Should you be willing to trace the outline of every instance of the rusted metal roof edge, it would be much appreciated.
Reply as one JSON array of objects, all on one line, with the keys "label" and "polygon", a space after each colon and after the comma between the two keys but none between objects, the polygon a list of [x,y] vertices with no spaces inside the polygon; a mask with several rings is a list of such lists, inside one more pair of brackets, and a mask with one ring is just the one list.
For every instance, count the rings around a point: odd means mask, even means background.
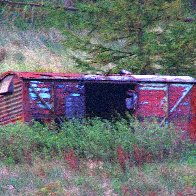
[{"label": "rusted metal roof edge", "polygon": [[155,82],[172,83],[196,83],[196,79],[193,78],[189,76],[169,76],[151,75],[121,75],[117,74],[115,75],[85,75],[84,78],[85,81],[112,81],[137,82]]},{"label": "rusted metal roof edge", "polygon": [[174,76],[154,75],[122,75],[118,74],[108,75],[78,74],[79,73],[74,74],[64,73],[59,73],[29,72],[19,72],[9,71],[0,75],[0,80],[1,80],[8,75],[15,75],[19,77],[19,78],[28,79],[42,79],[69,80],[73,80],[94,81],[104,81],[125,82],[153,82],[174,83],[191,83],[195,84],[196,83],[196,79],[192,77],[188,76]]},{"label": "rusted metal roof edge", "polygon": [[83,75],[81,74],[76,74],[78,73],[73,74],[65,73],[60,73],[44,72],[23,72],[7,71],[9,72],[2,73],[0,76],[0,80],[7,76],[8,75],[15,75],[20,78],[27,79],[60,79],[75,78],[79,78]]}]

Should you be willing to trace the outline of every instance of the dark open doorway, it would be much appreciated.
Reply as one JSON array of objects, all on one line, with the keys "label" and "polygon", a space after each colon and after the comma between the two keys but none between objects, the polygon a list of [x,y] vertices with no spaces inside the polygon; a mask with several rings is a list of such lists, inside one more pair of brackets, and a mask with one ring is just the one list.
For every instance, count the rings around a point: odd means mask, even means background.
[{"label": "dark open doorway", "polygon": [[117,115],[121,114],[120,115],[124,116],[127,110],[127,109],[125,101],[127,97],[127,91],[130,90],[134,90],[134,85],[129,84],[103,83],[87,83],[86,85],[85,83],[86,107],[86,113],[88,117],[99,117],[109,119],[116,116]]}]

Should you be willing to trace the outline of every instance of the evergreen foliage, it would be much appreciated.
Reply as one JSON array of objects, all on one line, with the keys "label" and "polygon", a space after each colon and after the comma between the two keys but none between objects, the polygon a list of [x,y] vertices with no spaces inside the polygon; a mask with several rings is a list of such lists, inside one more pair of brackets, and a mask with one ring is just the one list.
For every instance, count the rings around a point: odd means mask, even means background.
[{"label": "evergreen foliage", "polygon": [[[99,0],[78,0],[74,1],[75,11],[63,10],[64,1],[56,0],[51,1],[45,0],[41,2],[46,6],[39,8],[35,8],[32,16],[32,8],[28,6],[23,6],[22,11],[18,10],[4,6],[0,8],[0,17],[5,19],[0,22],[5,22],[6,17],[9,24],[12,20],[16,26],[24,29],[29,28],[29,23],[31,28],[50,28],[54,27],[61,30],[65,37],[65,47],[75,51],[81,51],[87,54],[85,58],[77,56],[73,53],[73,59],[84,67],[83,71],[91,70],[96,73],[96,68],[109,72],[117,72],[122,69],[126,69],[138,74],[154,74],[185,75],[190,75],[195,76],[195,42],[196,38],[195,17],[195,4],[193,0]],[[26,0],[22,2],[32,2],[37,3],[36,1]],[[114,65],[108,70],[108,64]],[[57,6],[62,7],[57,9]]]},{"label": "evergreen foliage", "polygon": [[71,44],[78,49],[84,50],[84,47],[91,55],[91,59],[90,63],[94,64],[105,65],[109,63],[113,63],[117,65],[113,71],[117,72],[122,69],[126,69],[130,70],[134,73],[147,74],[153,74],[158,73],[163,74],[182,75],[186,74],[190,75],[194,75],[195,57],[194,53],[195,49],[196,32],[195,31],[195,22],[186,21],[186,19],[193,17],[193,9],[189,9],[191,2],[188,5],[187,1],[175,0],[171,1],[153,0],[117,0],[99,0],[97,1],[92,1],[89,3],[78,2],[77,7],[79,11],[75,13],[68,14],[68,18],[71,22],[71,26],[69,30],[72,34],[67,41],[67,45]]}]

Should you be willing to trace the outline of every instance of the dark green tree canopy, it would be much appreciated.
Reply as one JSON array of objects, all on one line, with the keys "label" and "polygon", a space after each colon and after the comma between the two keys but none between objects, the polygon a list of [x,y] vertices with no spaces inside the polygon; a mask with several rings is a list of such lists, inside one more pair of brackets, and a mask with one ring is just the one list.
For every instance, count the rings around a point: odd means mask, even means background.
[{"label": "dark green tree canopy", "polygon": [[[79,51],[86,52],[86,58],[81,58],[80,55],[72,55],[79,67],[83,67],[83,71],[92,70],[92,71],[101,70],[113,72],[117,72],[122,69],[126,69],[138,74],[152,74],[189,75],[195,76],[196,59],[195,58],[196,23],[195,14],[196,5],[194,0],[51,0],[53,1],[44,0],[41,2],[45,5],[38,11],[34,10],[33,24],[34,28],[49,28],[54,27],[60,29],[65,37],[65,47],[75,51]],[[35,3],[38,1],[25,0],[21,2]],[[1,18],[6,8],[5,7],[0,10]],[[28,6],[23,8],[29,10]],[[65,9],[68,7],[73,9]]]},{"label": "dark green tree canopy", "polygon": [[[99,0],[95,1],[89,1],[84,3],[84,1],[78,1],[76,5],[78,12],[67,14],[70,22],[70,30],[72,33],[67,42],[67,45],[76,43],[76,48],[86,50],[92,55],[89,63],[103,65],[110,63],[116,64],[113,71],[115,72],[121,69],[128,69],[135,73],[148,73],[179,74],[183,75],[185,74],[194,75],[195,55],[195,43],[196,37],[194,16],[193,1],[169,0],[165,1],[161,0]],[[74,38],[75,42],[71,39]]]}]

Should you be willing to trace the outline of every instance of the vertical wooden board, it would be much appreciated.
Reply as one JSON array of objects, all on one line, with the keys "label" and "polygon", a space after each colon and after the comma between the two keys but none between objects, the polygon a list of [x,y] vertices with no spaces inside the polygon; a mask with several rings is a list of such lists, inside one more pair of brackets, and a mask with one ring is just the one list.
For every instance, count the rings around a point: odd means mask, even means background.
[{"label": "vertical wooden board", "polygon": [[142,83],[141,85],[140,83],[137,90],[138,94],[138,104],[137,108],[136,115],[140,117],[155,117],[162,118],[166,116],[168,107],[167,100],[167,84],[147,83]]},{"label": "vertical wooden board", "polygon": [[[65,99],[71,96],[71,95],[78,94],[82,96],[84,96],[84,85],[83,85],[78,82],[70,82],[64,81],[66,82],[56,82],[55,85],[55,111],[57,115],[66,116],[66,108],[67,108]],[[67,104],[69,105],[68,102]],[[69,110],[68,108],[67,110]]]},{"label": "vertical wooden board", "polygon": [[[170,107],[169,108],[170,112],[169,121],[174,123],[176,126],[177,127],[184,130],[188,130],[190,121],[191,113],[191,91],[188,91],[192,88],[192,84],[171,84],[169,88],[169,103]],[[178,102],[180,102],[179,103],[175,109],[175,107]],[[185,97],[183,96],[186,95]]]},{"label": "vertical wooden board", "polygon": [[64,113],[66,118],[70,119],[71,118],[80,118],[84,117],[86,112],[85,99],[84,92],[85,94],[85,89],[83,84],[75,83],[76,84],[72,84],[74,83],[70,84],[71,88],[71,91],[66,92],[66,97],[64,98],[65,108]]},{"label": "vertical wooden board", "polygon": [[66,93],[67,89],[66,91],[67,86],[65,85],[69,85],[65,82],[56,82],[55,85],[55,113],[58,115],[64,115],[65,107],[64,98],[66,97]]},{"label": "vertical wooden board", "polygon": [[23,97],[23,120],[26,122],[30,122],[32,119],[32,117],[30,109],[30,103],[29,88],[29,81],[23,81],[23,89],[22,93]]},{"label": "vertical wooden board", "polygon": [[73,96],[71,93],[69,97],[68,95],[65,99],[65,114],[66,118],[70,119],[73,118],[83,118],[85,115],[85,97],[78,94],[77,96]]},{"label": "vertical wooden board", "polygon": [[194,85],[193,89],[192,87],[191,96],[191,118],[189,127],[190,135],[191,138],[196,141],[196,85]]},{"label": "vertical wooden board", "polygon": [[22,81],[15,76],[13,78],[13,86],[14,88],[12,93],[7,93],[0,95],[0,125],[4,125],[6,124],[15,122],[19,120],[22,120],[23,116],[23,112],[22,97]]},{"label": "vertical wooden board", "polygon": [[53,99],[52,94],[53,82],[48,81],[44,81],[34,80],[29,82],[29,90],[28,88],[29,96],[30,110],[31,114],[35,116],[36,114],[41,115],[39,114],[45,115],[50,114],[51,111],[53,107]]}]

